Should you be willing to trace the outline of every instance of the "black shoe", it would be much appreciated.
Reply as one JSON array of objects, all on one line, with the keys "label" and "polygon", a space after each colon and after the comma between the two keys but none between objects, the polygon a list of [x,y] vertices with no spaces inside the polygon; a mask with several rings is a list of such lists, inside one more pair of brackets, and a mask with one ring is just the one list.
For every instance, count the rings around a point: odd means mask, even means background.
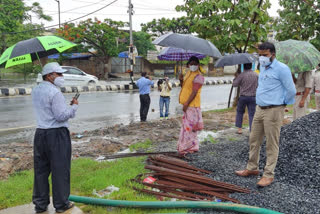
[{"label": "black shoe", "polygon": [[70,202],[69,201],[68,205],[65,206],[65,207],[58,209],[56,209],[57,214],[58,213],[62,213],[69,209],[73,208],[74,207],[74,203]]}]

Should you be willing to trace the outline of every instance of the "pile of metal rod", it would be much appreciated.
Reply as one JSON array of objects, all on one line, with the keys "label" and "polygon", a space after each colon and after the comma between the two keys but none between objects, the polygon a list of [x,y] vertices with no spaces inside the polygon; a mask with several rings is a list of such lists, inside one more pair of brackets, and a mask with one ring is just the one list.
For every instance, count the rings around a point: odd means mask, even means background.
[{"label": "pile of metal rod", "polygon": [[[203,174],[210,174],[212,172],[197,168],[190,165],[186,162],[180,159],[173,157],[162,155],[155,155],[153,156],[149,156],[145,168],[154,171],[150,173],[138,175],[133,181],[134,181],[148,187],[146,188],[141,188],[133,187],[135,190],[149,194],[165,197],[194,201],[214,201],[217,199],[224,201],[230,201],[235,203],[239,203],[241,202],[228,196],[231,193],[237,192],[244,193],[250,193],[249,189],[244,188],[231,184],[214,180],[204,176]],[[143,182],[143,177],[150,176],[156,180],[153,182]]]}]

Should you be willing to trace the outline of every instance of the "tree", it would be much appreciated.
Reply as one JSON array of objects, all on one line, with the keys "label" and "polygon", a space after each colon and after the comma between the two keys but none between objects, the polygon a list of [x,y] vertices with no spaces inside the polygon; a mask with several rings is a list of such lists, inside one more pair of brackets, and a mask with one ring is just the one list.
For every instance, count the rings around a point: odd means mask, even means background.
[{"label": "tree", "polygon": [[140,31],[141,32],[133,32],[133,42],[135,47],[136,45],[137,50],[139,55],[142,56],[146,57],[148,52],[148,50],[156,50],[155,46],[152,44],[151,39],[151,35],[148,34],[148,33]]},{"label": "tree", "polygon": [[320,50],[320,0],[293,0],[289,1],[283,0],[278,1],[283,8],[284,9],[279,11],[280,16],[276,21],[275,29],[277,32],[276,39],[281,41],[289,39],[304,40],[308,40],[312,43]]},{"label": "tree", "polygon": [[169,32],[185,34],[189,34],[193,32],[189,29],[194,25],[194,20],[190,19],[187,17],[180,17],[178,18],[167,19],[165,18],[157,19],[159,20],[153,19],[152,21],[145,24],[141,24],[142,30],[142,31],[147,32],[152,32],[154,35],[159,36],[165,34]]},{"label": "tree", "polygon": [[[30,30],[32,29],[36,29],[40,27],[40,25],[32,24],[26,24],[23,22],[27,22],[31,20],[32,15],[36,15],[37,18],[46,20],[51,21],[52,19],[51,17],[44,14],[42,9],[39,3],[35,2],[30,7],[25,5],[22,0],[0,0],[0,54],[2,54],[5,49],[19,41],[24,39],[28,39],[40,34],[44,30]],[[22,33],[16,34],[13,32],[24,32]]]},{"label": "tree", "polygon": [[[58,35],[78,44],[80,45],[74,49],[82,51],[89,52],[94,49],[97,52],[92,54],[101,57],[97,58],[105,65],[108,64],[109,58],[113,56],[117,56],[119,52],[119,49],[124,49],[125,45],[116,41],[125,39],[128,33],[119,29],[124,27],[126,23],[119,21],[114,21],[110,19],[106,19],[103,21],[101,21],[96,18],[94,20],[90,19],[80,22],[76,27],[74,24],[66,25],[62,28],[58,30]],[[104,66],[104,75],[108,73],[106,66]],[[74,50],[69,51],[75,51]]]},{"label": "tree", "polygon": [[[198,34],[202,38],[210,40],[222,52],[232,53],[236,51],[240,53],[246,51],[246,46],[250,48],[255,48],[256,43],[267,40],[269,15],[268,15],[267,10],[270,6],[269,0],[263,1],[260,7],[258,7],[260,1],[256,0],[186,0],[184,5],[177,6],[176,11],[185,11],[187,14],[189,19],[194,20],[194,25],[192,25],[190,30]],[[252,23],[252,18],[256,12],[256,18]],[[251,34],[248,39],[248,33],[251,29]]]}]

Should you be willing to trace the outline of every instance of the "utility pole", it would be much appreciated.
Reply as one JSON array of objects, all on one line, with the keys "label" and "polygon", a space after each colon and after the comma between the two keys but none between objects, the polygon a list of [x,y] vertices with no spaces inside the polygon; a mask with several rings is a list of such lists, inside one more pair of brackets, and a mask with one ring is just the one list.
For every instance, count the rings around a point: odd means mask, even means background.
[{"label": "utility pole", "polygon": [[130,34],[130,43],[129,50],[130,66],[130,72],[131,70],[130,74],[131,84],[134,85],[133,78],[133,59],[134,61],[133,56],[134,58],[133,54],[133,50],[134,46],[133,45],[132,28],[132,23],[133,7],[133,3],[132,5],[131,0],[129,0],[129,11],[128,9],[129,17]]},{"label": "utility pole", "polygon": [[60,16],[60,0],[55,0],[58,4],[58,9],[59,23],[59,29],[61,27]]}]

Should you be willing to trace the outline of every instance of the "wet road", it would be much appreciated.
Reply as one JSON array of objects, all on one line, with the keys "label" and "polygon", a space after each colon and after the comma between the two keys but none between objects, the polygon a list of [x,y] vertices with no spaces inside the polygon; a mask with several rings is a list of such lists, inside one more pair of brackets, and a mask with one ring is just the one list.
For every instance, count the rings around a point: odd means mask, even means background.
[{"label": "wet road", "polygon": [[[88,130],[93,130],[102,127],[109,126],[121,123],[127,124],[133,121],[139,121],[139,110],[140,104],[138,91],[122,92],[96,92],[82,93],[79,99],[79,108],[76,117],[69,122],[71,132],[79,133]],[[0,144],[13,138],[25,137],[29,138],[32,135],[35,128],[35,120],[33,112],[31,96],[19,96],[21,97],[3,98],[0,99]],[[231,84],[226,85],[204,86],[202,90],[202,95],[201,102],[202,110],[206,110],[226,108]],[[155,90],[150,92],[151,102],[148,119],[154,119],[159,118],[159,92]],[[178,101],[178,97],[180,88],[173,88],[172,93],[170,107],[170,115],[182,114],[182,108]],[[65,94],[66,99],[69,103],[73,94]]]}]

